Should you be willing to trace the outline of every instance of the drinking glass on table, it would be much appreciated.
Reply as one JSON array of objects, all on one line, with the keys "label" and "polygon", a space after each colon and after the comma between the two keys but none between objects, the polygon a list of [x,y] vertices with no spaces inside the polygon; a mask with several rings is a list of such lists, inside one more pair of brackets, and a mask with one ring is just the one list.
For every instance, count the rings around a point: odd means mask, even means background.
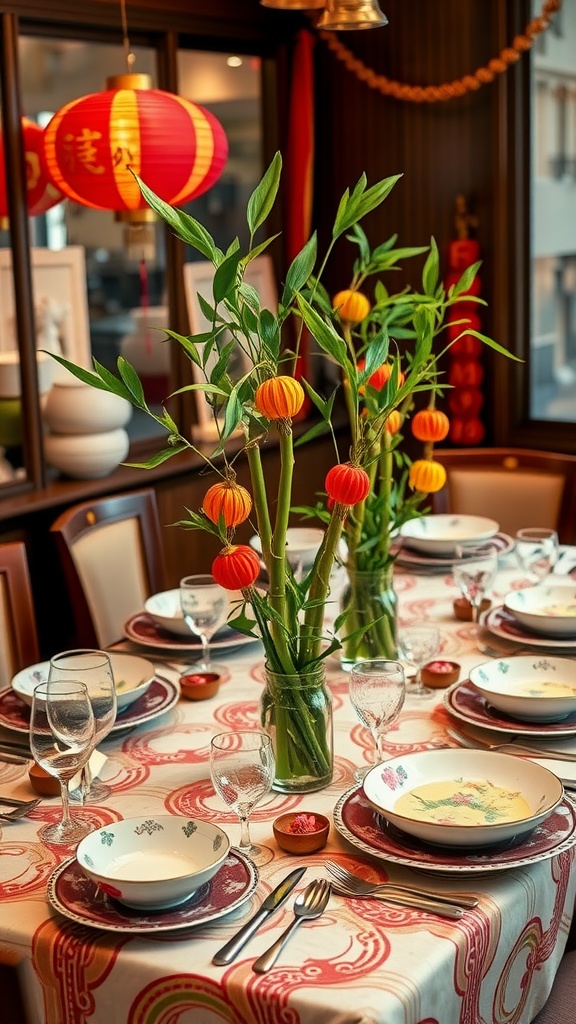
[{"label": "drinking glass on table", "polygon": [[422,682],[422,667],[437,655],[440,645],[440,633],[436,626],[424,624],[426,625],[413,625],[401,627],[398,631],[398,646],[399,654],[417,668],[413,683],[407,691],[407,695],[420,698],[433,696],[434,691],[424,686]]},{"label": "drinking glass on table", "polygon": [[180,600],[183,617],[190,631],[200,639],[202,646],[202,667],[204,671],[214,671],[211,661],[210,650],[210,642],[217,629],[226,622],[229,608],[227,591],[217,583],[211,574],[185,576],[180,582]]},{"label": "drinking glass on table", "polygon": [[462,595],[470,604],[472,621],[476,631],[482,601],[494,583],[498,566],[498,549],[496,545],[488,542],[478,544],[464,545],[456,545],[456,560],[451,568],[454,581],[459,588]]},{"label": "drinking glass on table", "polygon": [[61,789],[62,813],[60,821],[44,827],[40,833],[40,839],[57,844],[76,843],[93,829],[93,824],[72,818],[70,814],[68,784],[71,778],[87,763],[94,745],[95,722],[92,706],[86,685],[79,680],[71,680],[42,683],[35,687],[33,694],[30,723],[30,749],[36,763],[59,781]]},{"label": "drinking glass on table", "polygon": [[[373,764],[378,764],[384,760],[383,746],[386,732],[398,717],[404,703],[406,692],[405,674],[401,662],[385,659],[367,659],[354,664],[350,672],[348,686],[350,699],[360,721],[370,730],[375,744]],[[355,770],[355,781],[361,781],[373,765]]]},{"label": "drinking glass on table", "polygon": [[[117,699],[113,671],[110,659],[106,652],[93,649],[78,649],[61,652],[53,656],[50,662],[48,677],[48,686],[57,681],[61,682],[71,679],[79,679],[86,685],[94,716],[95,730],[93,749],[109,734],[116,720],[117,710]],[[88,763],[82,771],[81,789],[83,802],[102,802],[110,796],[110,788],[99,781],[92,779]]]},{"label": "drinking glass on table", "polygon": [[253,807],[271,790],[275,771],[275,760],[270,735],[259,731],[241,731],[216,734],[211,740],[210,759],[211,778],[216,792],[227,805],[231,807],[240,819],[241,836],[238,848],[255,859],[261,854],[261,848],[251,842],[249,829],[249,817]]},{"label": "drinking glass on table", "polygon": [[517,531],[515,551],[519,565],[527,574],[533,583],[538,584],[551,573],[558,559],[559,551],[559,540],[557,532],[553,529],[541,528],[524,528]]}]

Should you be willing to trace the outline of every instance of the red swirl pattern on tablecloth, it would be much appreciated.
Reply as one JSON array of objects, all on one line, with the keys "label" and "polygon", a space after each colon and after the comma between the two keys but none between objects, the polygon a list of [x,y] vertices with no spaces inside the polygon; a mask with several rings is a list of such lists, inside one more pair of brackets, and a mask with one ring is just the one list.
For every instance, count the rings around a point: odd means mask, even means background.
[{"label": "red swirl pattern on tablecloth", "polygon": [[134,760],[148,766],[171,764],[193,764],[206,762],[209,755],[211,737],[214,733],[214,726],[208,723],[204,724],[176,721],[168,733],[165,728],[150,729],[144,733],[134,734],[124,740],[122,747],[124,753]]},{"label": "red swirl pattern on tablecloth", "polygon": [[[79,819],[83,822],[88,822],[91,831],[98,829],[122,818],[121,814],[107,807],[87,804],[81,807],[74,805],[71,809],[71,816],[75,819]],[[30,816],[38,817],[47,824],[57,823],[61,817],[61,807],[58,803],[53,806],[41,805],[32,812]],[[58,854],[60,860],[73,854],[77,846],[77,841],[69,845],[63,844],[53,844],[45,840],[46,845],[49,849]]]},{"label": "red swirl pattern on tablecloth", "polygon": [[[165,804],[167,812],[202,818],[215,823],[225,829],[229,825],[238,825],[238,814],[227,808],[216,794],[211,780],[207,779],[187,785],[173,791],[166,797]],[[274,794],[274,815],[286,812],[298,806],[299,800],[296,795]],[[262,805],[257,804],[250,813],[250,822],[269,821],[271,817],[270,803],[267,799]]]},{"label": "red swirl pattern on tablecloth", "polygon": [[0,885],[0,901],[18,901],[38,890],[45,890],[47,880],[57,863],[57,859],[44,844],[21,844],[17,842],[4,842],[2,844],[2,853],[0,863],[1,876]]},{"label": "red swirl pattern on tablecloth", "polygon": [[[213,1018],[231,1024],[247,1024],[248,1018],[228,1001],[220,983],[211,981],[198,975],[189,973],[171,975],[150,983],[140,992],[130,1008],[127,1024],[174,1024],[189,1011],[197,1011],[202,1008]],[[297,1018],[291,1017],[292,1024],[297,1024]]]},{"label": "red swirl pattern on tablecloth", "polygon": [[[217,708],[214,714],[215,721],[221,726],[221,731],[247,729],[257,728],[259,726],[258,705],[258,699],[253,702],[247,700],[224,704]],[[220,731],[216,728],[214,732]]]}]

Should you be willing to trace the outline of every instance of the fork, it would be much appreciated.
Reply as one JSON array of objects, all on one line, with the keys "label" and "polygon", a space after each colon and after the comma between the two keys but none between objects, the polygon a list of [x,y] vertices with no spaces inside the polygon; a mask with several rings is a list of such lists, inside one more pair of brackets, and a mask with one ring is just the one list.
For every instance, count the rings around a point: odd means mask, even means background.
[{"label": "fork", "polygon": [[331,875],[336,879],[340,887],[345,887],[352,893],[359,896],[369,896],[381,894],[403,893],[435,902],[448,904],[467,909],[472,909],[478,905],[478,899],[470,896],[440,892],[428,891],[420,888],[396,884],[391,882],[379,883],[372,883],[354,874],[336,863],[328,861],[326,866]]},{"label": "fork", "polygon": [[13,821],[25,816],[40,803],[40,799],[35,799],[17,806],[11,811],[4,813],[0,813],[0,821]]},{"label": "fork", "polygon": [[297,896],[293,906],[294,918],[288,927],[274,943],[253,963],[252,968],[256,973],[266,973],[274,964],[279,954],[295,930],[303,921],[319,917],[325,910],[331,894],[331,885],[326,879],[314,879],[304,891]]},{"label": "fork", "polygon": [[447,732],[452,738],[457,740],[463,745],[470,748],[515,753],[525,753],[543,759],[550,759],[569,762],[576,762],[576,753],[543,749],[520,743],[505,741],[496,742],[481,738],[469,737],[455,729],[448,727]]}]

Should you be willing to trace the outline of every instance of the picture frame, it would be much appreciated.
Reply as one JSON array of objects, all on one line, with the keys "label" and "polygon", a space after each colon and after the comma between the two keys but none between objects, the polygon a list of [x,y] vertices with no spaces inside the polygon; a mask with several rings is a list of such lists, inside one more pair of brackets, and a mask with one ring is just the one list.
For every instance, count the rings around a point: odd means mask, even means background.
[{"label": "picture frame", "polygon": [[[207,332],[211,325],[202,312],[198,296],[213,304],[213,288],[214,266],[210,261],[193,261],[184,264],[184,283],[190,329],[192,335]],[[275,312],[278,304],[278,294],[271,255],[265,254],[255,258],[248,265],[243,279],[257,289],[261,299],[262,307]],[[208,403],[204,392],[199,390],[195,394],[196,414],[197,420],[192,426],[192,438],[196,441],[213,441],[217,439],[218,433],[212,409]],[[238,359],[232,375],[238,379],[251,367],[240,348],[238,351]],[[192,372],[195,383],[204,383],[204,377],[196,365],[192,363]],[[229,336],[225,331],[219,341],[224,344],[229,340]],[[213,357],[214,362],[218,359],[215,351]]]},{"label": "picture frame", "polygon": [[[92,365],[91,354],[85,252],[83,246],[70,246],[59,250],[40,248],[31,248],[31,264],[38,348],[50,351],[59,351],[68,359],[86,368]],[[14,351],[18,348],[15,318],[15,303],[11,256],[11,249],[0,249],[0,352]]]}]

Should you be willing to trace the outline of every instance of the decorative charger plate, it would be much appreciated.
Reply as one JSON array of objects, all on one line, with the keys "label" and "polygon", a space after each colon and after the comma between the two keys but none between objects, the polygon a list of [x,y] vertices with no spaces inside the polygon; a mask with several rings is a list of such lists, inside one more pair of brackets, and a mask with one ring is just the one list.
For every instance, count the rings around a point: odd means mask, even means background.
[{"label": "decorative charger plate", "polygon": [[[164,713],[173,707],[178,701],[180,692],[177,684],[163,677],[157,675],[143,696],[119,712],[109,735],[131,729]],[[0,724],[8,729],[21,733],[29,734],[30,707],[24,703],[11,687],[0,692]]]},{"label": "decorative charger plate", "polygon": [[253,862],[237,849],[232,849],[219,872],[211,880],[180,906],[148,915],[126,907],[107,895],[91,880],[86,877],[80,868],[75,857],[66,860],[55,869],[48,881],[47,893],[50,904],[62,915],[78,923],[105,931],[138,934],[145,934],[184,930],[213,921],[237,909],[253,894],[259,879],[258,871]]},{"label": "decorative charger plate", "polygon": [[[432,572],[445,572],[450,570],[454,560],[454,555],[427,555],[412,549],[405,545],[401,545],[396,561],[397,564],[408,568],[421,569],[426,569]],[[500,532],[490,539],[490,544],[498,547],[498,554],[503,556],[512,551],[515,545],[514,538],[504,533]]]},{"label": "decorative charger plate", "polygon": [[451,714],[465,722],[502,733],[518,736],[537,736],[552,739],[576,735],[576,715],[572,715],[559,721],[544,723],[531,722],[516,719],[491,705],[468,679],[455,684],[443,694],[443,704]]},{"label": "decorative charger plate", "polygon": [[334,823],[339,833],[360,851],[389,862],[397,863],[420,870],[443,874],[458,874],[462,875],[489,874],[524,866],[548,859],[576,845],[576,806],[567,795],[554,811],[524,840],[512,845],[469,850],[436,846],[422,842],[415,837],[406,835],[385,821],[372,807],[363,795],[362,786],[357,786],[343,794],[334,810]]},{"label": "decorative charger plate", "polygon": [[[129,618],[124,627],[125,636],[129,639],[144,646],[165,650],[200,653],[202,648],[200,639],[192,636],[185,638],[161,628],[150,615],[144,612],[139,612]],[[222,652],[257,642],[258,638],[250,637],[227,626],[216,632],[210,642],[210,649]]]},{"label": "decorative charger plate", "polygon": [[576,638],[571,639],[567,637],[548,636],[541,634],[536,634],[522,627],[520,623],[501,604],[488,610],[481,618],[481,623],[488,631],[501,638],[519,643],[525,646],[542,647],[549,649],[571,651],[576,649]]}]

